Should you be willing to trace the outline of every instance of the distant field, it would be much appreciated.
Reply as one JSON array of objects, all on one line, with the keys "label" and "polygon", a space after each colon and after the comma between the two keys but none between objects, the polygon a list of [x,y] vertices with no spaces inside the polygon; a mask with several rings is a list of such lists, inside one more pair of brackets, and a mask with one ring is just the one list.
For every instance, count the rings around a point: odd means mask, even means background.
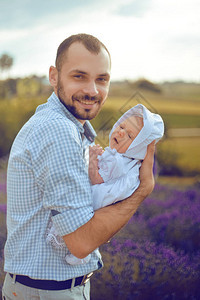
[{"label": "distant field", "polygon": [[179,98],[184,99],[188,101],[200,101],[200,84],[191,83],[187,83],[181,82],[183,83],[166,83],[162,85],[161,84],[161,89],[162,89],[164,94],[166,94],[172,98],[176,97]]},{"label": "distant field", "polygon": [[200,115],[196,115],[180,114],[169,114],[161,113],[163,119],[166,126],[166,127],[171,128],[200,128]]},{"label": "distant field", "polygon": [[106,102],[99,116],[97,116],[97,120],[101,118],[101,123],[106,122],[109,118],[113,117],[114,118],[113,122],[127,110],[135,105],[139,103],[143,104],[152,111],[161,115],[164,121],[167,128],[200,128],[200,101],[194,101],[182,100],[174,98],[166,98],[163,96],[159,95],[145,94],[145,96],[141,94],[136,93],[132,99],[123,97],[109,97]]},{"label": "distant field", "polygon": [[162,185],[173,186],[177,188],[181,188],[183,189],[194,186],[200,179],[196,177],[186,177],[166,176],[159,176],[156,180],[156,182]]},{"label": "distant field", "polygon": [[[111,108],[115,110],[119,110],[125,105],[127,105],[127,107],[131,107],[137,104],[137,103],[141,103],[148,107],[149,108],[153,108],[153,109],[161,114],[174,114],[181,115],[179,114],[188,115],[193,115],[200,116],[200,101],[194,101],[182,100],[174,98],[173,99],[169,98],[159,95],[160,96],[156,95],[153,96],[149,94],[145,95],[135,93],[137,94],[130,101],[128,98],[116,97],[109,97],[104,106],[106,108]],[[140,96],[142,95],[143,97]]]},{"label": "distant field", "polygon": [[200,177],[200,156],[199,152],[200,146],[200,138],[198,137],[188,137],[186,138],[172,138],[164,139],[166,140],[160,142],[157,147],[159,152],[163,154],[162,155],[163,164],[167,167],[167,165],[172,165],[177,166],[187,177],[187,174],[199,175]]},{"label": "distant field", "polygon": [[[173,83],[167,83],[160,85],[161,89],[160,93],[144,90],[139,90],[128,83],[116,83],[111,85],[111,91],[107,100],[98,116],[91,122],[97,133],[97,137],[96,142],[101,144],[104,148],[108,143],[108,134],[112,126],[121,115],[130,108],[139,103],[143,104],[153,112],[158,113],[162,116],[164,121],[166,130],[166,138],[159,146],[163,162],[166,163],[166,161],[172,166],[177,166],[181,171],[181,175],[187,176],[184,170],[191,170],[189,176],[192,176],[194,169],[195,173],[200,172],[199,160],[200,138],[197,136],[193,137],[187,136],[183,138],[178,137],[174,138],[167,134],[169,128],[173,133],[173,129],[196,128],[200,128],[200,85],[195,84]],[[0,100],[0,134],[2,138],[0,141],[0,151],[2,147],[2,156],[8,153],[11,144],[19,129],[34,112],[37,105],[46,101],[46,96],[38,96],[38,98],[32,98],[28,99],[22,98],[15,98],[9,101],[5,100]]]},{"label": "distant field", "polygon": [[178,137],[174,138],[167,137],[167,130],[175,128],[200,128],[200,101],[194,100],[190,98],[191,100],[182,99],[179,97],[165,96],[160,94],[142,93],[135,92],[132,99],[124,97],[109,97],[100,113],[92,123],[97,131],[97,138],[99,137],[98,143],[104,142],[103,147],[108,141],[108,134],[111,127],[122,114],[124,112],[138,103],[142,103],[143,104],[152,111],[160,114],[163,118],[166,130],[166,137],[158,146],[159,151],[164,167],[169,167],[178,172],[180,171],[181,176],[190,176],[200,173],[200,161],[199,157],[200,141],[200,136],[193,137],[187,136],[183,138]]}]

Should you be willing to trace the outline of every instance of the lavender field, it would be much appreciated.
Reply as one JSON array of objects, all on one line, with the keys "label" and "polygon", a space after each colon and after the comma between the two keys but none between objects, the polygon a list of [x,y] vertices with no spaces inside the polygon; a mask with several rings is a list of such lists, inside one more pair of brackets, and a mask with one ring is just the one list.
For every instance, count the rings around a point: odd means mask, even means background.
[{"label": "lavender field", "polygon": [[6,174],[7,160],[2,160],[1,158],[0,163],[0,299],[1,297],[1,290],[3,282],[4,277],[3,266],[3,249],[6,237]]},{"label": "lavender field", "polygon": [[[102,246],[101,251],[105,265],[103,269],[95,273],[91,281],[92,285],[91,294],[91,300],[100,300],[123,299],[132,300],[181,299],[196,300],[200,299],[200,187],[198,183],[188,188],[175,188],[171,186],[157,184],[154,191],[151,195],[141,206],[138,212],[134,215],[125,228],[120,231],[109,243]],[[0,233],[0,292],[2,285],[4,276],[3,267],[3,248],[6,236],[6,229],[5,225],[6,217],[6,162],[1,166],[0,179],[0,224],[1,228]]]},{"label": "lavender field", "polygon": [[149,300],[163,299],[194,300],[200,299],[200,188],[196,183],[196,186],[182,190],[173,188],[166,186],[156,185],[154,192],[151,195],[142,205],[136,215],[132,217],[127,226],[108,244],[101,247],[101,251],[104,260],[105,266],[103,270],[96,273],[92,283],[92,300],[106,299]]}]

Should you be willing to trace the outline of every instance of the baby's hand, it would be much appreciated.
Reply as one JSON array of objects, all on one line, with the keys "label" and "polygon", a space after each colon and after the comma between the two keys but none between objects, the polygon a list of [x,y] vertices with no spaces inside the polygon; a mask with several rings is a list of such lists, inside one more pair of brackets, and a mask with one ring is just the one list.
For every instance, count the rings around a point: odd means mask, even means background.
[{"label": "baby's hand", "polygon": [[102,155],[104,151],[102,147],[98,144],[97,145],[91,146],[89,148],[89,155],[91,158],[95,158],[99,155]]},{"label": "baby's hand", "polygon": [[99,174],[98,171],[99,170],[98,165],[98,155],[102,155],[102,154],[104,151],[100,145],[89,146],[89,176],[92,184],[98,184],[103,182],[103,180]]}]

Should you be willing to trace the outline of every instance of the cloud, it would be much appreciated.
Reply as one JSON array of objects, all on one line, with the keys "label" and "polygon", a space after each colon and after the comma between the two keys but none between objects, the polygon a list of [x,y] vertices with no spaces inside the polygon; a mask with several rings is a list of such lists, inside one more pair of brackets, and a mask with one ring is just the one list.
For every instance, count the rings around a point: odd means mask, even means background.
[{"label": "cloud", "polygon": [[54,64],[56,51],[59,44],[69,35],[81,32],[85,32],[93,35],[100,39],[108,48],[112,57],[112,79],[145,77],[156,81],[164,79],[177,78],[199,80],[200,61],[199,57],[200,47],[199,49],[200,23],[199,14],[200,4],[199,0],[170,0],[166,1],[154,0],[100,0],[76,0],[72,1],[56,0],[43,1],[35,0],[14,0],[10,3],[6,0],[0,0],[1,19],[0,20],[1,52],[7,52],[14,57],[14,64],[12,70],[13,76],[35,74],[47,75],[50,64]]},{"label": "cloud", "polygon": [[0,8],[1,14],[0,23],[1,29],[8,29],[25,28],[23,27],[29,28],[33,26],[38,25],[38,22],[42,23],[47,20],[50,21],[56,15],[65,13],[66,14],[70,13],[70,12],[82,9],[86,7],[94,4],[93,0],[77,0],[73,1],[53,0],[44,1],[38,0],[14,0],[10,2],[6,0],[0,0]]},{"label": "cloud", "polygon": [[126,16],[126,17],[130,16],[139,17],[143,16],[145,12],[149,10],[151,7],[151,0],[143,0],[139,1],[135,0],[131,0],[133,1],[121,5],[116,9],[116,13],[122,16]]}]

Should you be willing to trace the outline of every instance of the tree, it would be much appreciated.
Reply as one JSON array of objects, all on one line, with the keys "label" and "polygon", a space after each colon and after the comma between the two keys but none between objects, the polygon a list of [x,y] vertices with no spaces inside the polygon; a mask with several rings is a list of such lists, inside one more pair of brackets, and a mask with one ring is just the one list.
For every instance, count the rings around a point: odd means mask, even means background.
[{"label": "tree", "polygon": [[13,58],[7,54],[5,52],[0,58],[0,68],[2,72],[9,70],[12,67],[13,63]]},{"label": "tree", "polygon": [[145,79],[138,79],[140,80],[136,81],[136,85],[138,89],[142,89],[152,91],[150,92],[161,93],[161,91],[160,87],[156,84],[152,83],[152,82]]},{"label": "tree", "polygon": [[17,94],[18,96],[24,98],[22,97],[27,97],[36,96],[40,94],[41,90],[42,83],[41,82],[36,76],[31,76],[33,77],[28,77],[19,79],[16,86]]}]

